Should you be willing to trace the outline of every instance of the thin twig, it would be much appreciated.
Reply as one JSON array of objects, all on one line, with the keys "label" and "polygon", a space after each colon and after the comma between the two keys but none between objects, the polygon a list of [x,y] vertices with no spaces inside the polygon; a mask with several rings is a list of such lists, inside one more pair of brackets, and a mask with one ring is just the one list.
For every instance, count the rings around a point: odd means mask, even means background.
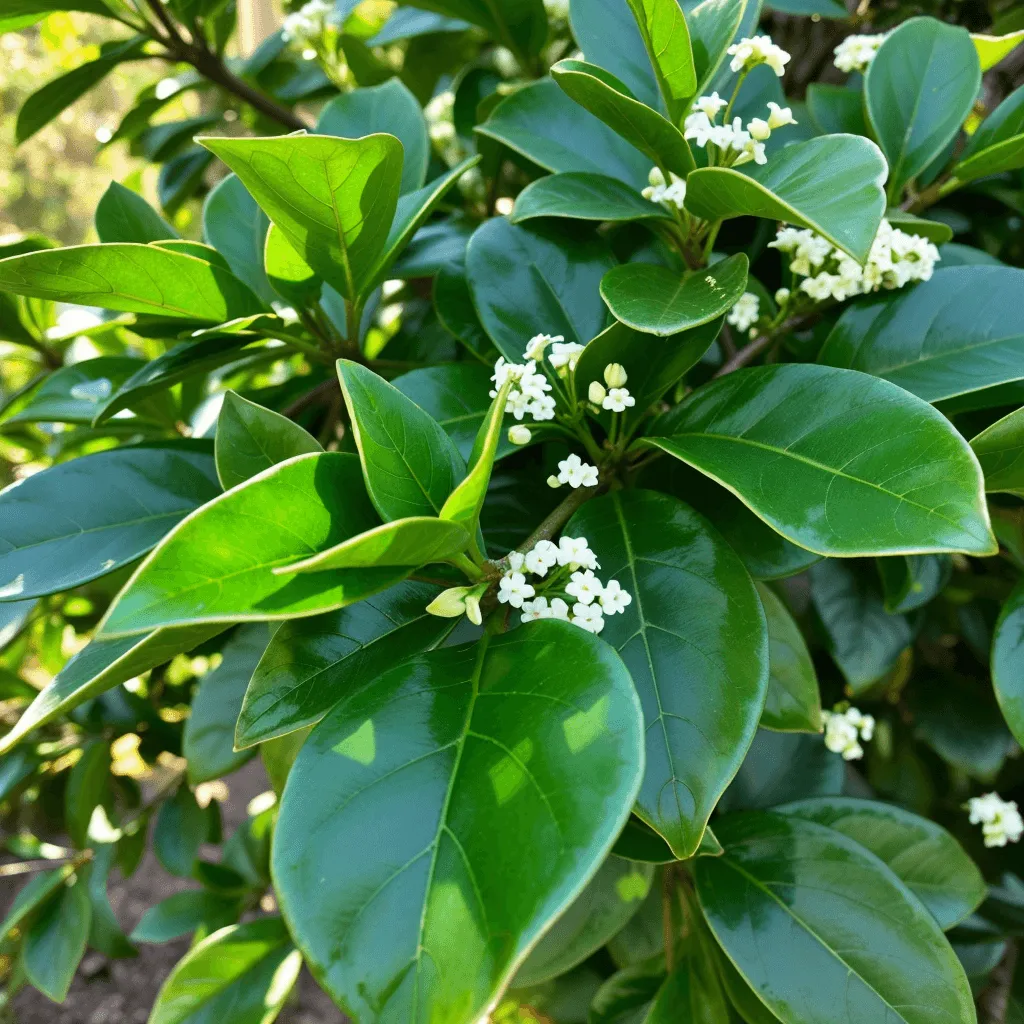
[{"label": "thin twig", "polygon": [[576,488],[544,519],[534,532],[520,547],[521,551],[530,551],[540,540],[550,540],[586,501],[607,489],[608,481],[602,481],[597,486]]},{"label": "thin twig", "polygon": [[334,393],[341,389],[337,378],[332,377],[320,383],[304,394],[300,396],[282,410],[282,415],[293,418],[308,407],[319,404],[325,401],[330,401]]}]

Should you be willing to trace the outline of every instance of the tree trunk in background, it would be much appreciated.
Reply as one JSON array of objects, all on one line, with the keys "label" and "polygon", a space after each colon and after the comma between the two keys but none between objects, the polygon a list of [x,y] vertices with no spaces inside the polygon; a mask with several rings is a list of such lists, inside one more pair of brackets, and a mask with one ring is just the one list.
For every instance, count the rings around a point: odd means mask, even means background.
[{"label": "tree trunk in background", "polygon": [[279,27],[281,23],[280,5],[278,0],[238,0],[238,38],[241,56],[246,57],[252,54],[262,41]]}]

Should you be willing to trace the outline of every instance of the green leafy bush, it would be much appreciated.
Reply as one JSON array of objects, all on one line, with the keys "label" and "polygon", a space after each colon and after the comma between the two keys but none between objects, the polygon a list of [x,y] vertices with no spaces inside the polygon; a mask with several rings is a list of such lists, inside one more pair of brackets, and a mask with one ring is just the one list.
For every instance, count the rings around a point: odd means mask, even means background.
[{"label": "green leafy bush", "polygon": [[[420,7],[311,1],[245,61],[230,55],[236,6],[224,0],[12,0],[0,28],[20,32],[65,6],[109,18],[114,30],[94,60],[41,87],[20,109],[15,135],[26,140],[124,61],[163,59],[174,72],[146,87],[107,138],[160,166],[159,209],[115,181],[95,209],[96,243],[63,248],[33,233],[0,242],[0,335],[7,348],[0,436],[13,481],[0,495],[0,796],[10,874],[29,875],[0,927],[7,999],[26,984],[61,1002],[86,948],[125,958],[141,943],[193,937],[152,1008],[151,1024],[270,1024],[286,1003],[303,964],[353,1021],[452,1024],[489,1021],[924,1024],[1021,1019],[1024,1001],[1015,945],[1024,928],[1018,742],[1024,742],[1024,323],[1009,210],[1024,209],[1024,87],[995,103],[982,75],[1024,40],[1024,30],[978,33],[925,15],[838,35],[828,78],[786,98],[790,54],[757,27],[767,15],[751,0],[570,0],[432,0]],[[132,873],[149,841],[165,871],[197,884],[150,909],[126,936],[106,900],[110,873]],[[222,780],[258,756],[271,783],[235,833],[221,835]],[[201,114],[174,122],[160,112],[184,91],[197,93]],[[781,5],[788,13],[845,18],[833,0]],[[202,238],[178,235],[200,201]]]}]

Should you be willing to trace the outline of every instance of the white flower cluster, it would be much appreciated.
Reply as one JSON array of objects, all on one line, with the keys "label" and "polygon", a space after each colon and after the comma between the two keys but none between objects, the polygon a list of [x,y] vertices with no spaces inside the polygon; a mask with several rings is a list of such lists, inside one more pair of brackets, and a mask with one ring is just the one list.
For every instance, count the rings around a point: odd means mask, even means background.
[{"label": "white flower cluster", "polygon": [[[729,164],[737,166],[753,161],[760,165],[767,162],[764,142],[769,138],[773,130],[796,122],[789,107],[784,108],[773,102],[768,102],[768,119],[752,118],[744,129],[740,118],[736,117],[729,123],[717,124],[716,119],[722,108],[727,106],[727,102],[715,92],[710,95],[697,98],[684,122],[684,137],[695,142],[702,149],[710,143],[717,148]],[[685,197],[685,182],[683,193]]]},{"label": "white flower cluster", "polygon": [[745,292],[735,304],[727,316],[727,322],[743,333],[752,328],[759,318],[759,298],[755,293]]},{"label": "white flower cluster", "polygon": [[848,73],[865,71],[876,55],[880,47],[887,37],[888,33],[871,35],[853,35],[848,37],[834,49],[834,64],[837,69]]},{"label": "white flower cluster", "polygon": [[550,395],[551,385],[543,373],[536,370],[536,362],[532,359],[523,364],[507,363],[501,356],[495,364],[495,371],[491,379],[496,387],[489,392],[493,399],[508,380],[514,381],[516,386],[511,389],[507,398],[505,412],[512,413],[517,420],[522,420],[527,413],[536,421],[551,420],[555,414],[555,399]]},{"label": "white flower cluster", "polygon": [[648,176],[649,185],[641,191],[642,196],[651,202],[674,206],[682,210],[686,193],[686,185],[685,180],[674,173],[669,171],[670,182],[666,182],[665,176],[659,167],[653,167]]},{"label": "white flower cluster", "polygon": [[935,265],[941,258],[935,245],[921,236],[906,233],[883,220],[871,248],[866,265],[862,268],[858,263],[813,231],[784,227],[779,229],[776,239],[768,245],[791,256],[789,268],[793,274],[806,278],[800,284],[800,289],[816,302],[832,298],[840,301],[860,294],[897,289],[913,281],[925,281],[931,278]]},{"label": "white flower cluster", "polygon": [[760,35],[743,39],[728,48],[727,54],[733,58],[730,64],[730,70],[735,73],[743,71],[747,72],[760,65],[768,65],[780,79],[784,75],[785,65],[791,60],[791,55],[775,44],[769,36]]},{"label": "white flower cluster", "polygon": [[563,484],[568,484],[574,488],[597,486],[599,479],[599,473],[596,466],[583,462],[579,456],[573,453],[558,463],[559,472],[548,479],[549,486],[557,487]]},{"label": "white flower cluster", "polygon": [[301,9],[285,17],[282,27],[282,37],[284,41],[304,50],[312,49],[315,57],[315,47],[321,40],[328,28],[338,24],[338,16],[335,4],[326,0],[309,0]]},{"label": "white flower cluster", "polygon": [[822,712],[824,724],[824,741],[827,748],[833,752],[840,753],[845,760],[853,760],[862,758],[864,753],[860,741],[871,741],[874,732],[875,720],[872,715],[864,714],[854,707],[849,707],[844,711],[836,710]]},{"label": "white flower cluster", "polygon": [[454,93],[450,90],[446,90],[434,96],[426,105],[424,109],[429,138],[445,162],[451,165],[458,163],[465,155],[463,144],[457,135],[454,123]]},{"label": "white flower cluster", "polygon": [[[596,634],[604,630],[604,617],[623,612],[631,602],[631,595],[614,580],[604,583],[594,575],[593,570],[600,567],[594,554],[585,538],[571,538],[562,536],[557,545],[547,540],[540,541],[528,552],[512,552],[508,555],[510,567],[499,582],[498,601],[521,610],[523,622],[551,618],[566,621]],[[527,580],[527,573],[536,578],[537,586]],[[546,590],[546,595],[537,595],[538,588]]]},{"label": "white flower cluster", "polygon": [[978,797],[971,798],[966,806],[969,811],[969,820],[971,824],[981,824],[985,847],[1004,847],[1009,842],[1018,842],[1024,832],[1024,824],[1016,802],[1002,800],[997,793],[991,792]]}]

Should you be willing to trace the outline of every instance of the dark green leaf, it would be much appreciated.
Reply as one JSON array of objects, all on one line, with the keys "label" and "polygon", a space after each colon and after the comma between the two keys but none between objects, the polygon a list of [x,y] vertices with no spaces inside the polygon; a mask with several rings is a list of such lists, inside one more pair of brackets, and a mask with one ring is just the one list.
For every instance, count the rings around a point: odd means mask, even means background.
[{"label": "dark green leaf", "polygon": [[179,237],[177,231],[162,217],[136,192],[112,181],[101,198],[95,212],[95,225],[100,241],[105,243],[122,242],[146,243]]},{"label": "dark green leaf", "polygon": [[131,934],[132,941],[143,943],[162,943],[185,936],[201,928],[210,933],[235,922],[239,911],[239,900],[201,889],[179,892],[148,908]]},{"label": "dark green leaf", "polygon": [[940,555],[908,555],[878,559],[877,564],[883,587],[885,611],[894,614],[900,614],[915,610],[931,601],[948,584],[952,571],[952,560],[950,556]]},{"label": "dark green leaf", "polygon": [[[662,837],[637,816],[631,815],[615,844],[612,851],[615,855],[629,860],[657,864],[674,862],[676,858]],[[709,834],[709,828],[704,835]]]},{"label": "dark green leaf", "polygon": [[901,230],[906,233],[923,237],[937,245],[942,245],[950,241],[954,235],[953,228],[949,225],[939,221],[929,220],[909,213],[898,208],[893,208],[886,211],[886,218],[892,226]]},{"label": "dark green leaf", "polygon": [[641,1024],[644,1020],[647,1008],[657,993],[665,978],[664,960],[659,957],[627,967],[608,978],[594,996],[588,1020],[589,1024]]},{"label": "dark green leaf", "polygon": [[172,216],[201,188],[206,170],[213,161],[213,156],[195,144],[173,158],[162,166],[158,180],[158,194],[161,206],[168,216]]},{"label": "dark green leaf", "polygon": [[29,478],[0,495],[0,574],[6,599],[56,593],[104,575],[141,557],[186,515],[218,494],[212,459],[204,449],[182,445],[124,447],[60,463]]},{"label": "dark green leaf", "polygon": [[603,578],[617,579],[633,599],[623,613],[608,617],[601,637],[620,651],[640,695],[646,727],[646,769],[636,812],[665,838],[679,859],[694,855],[715,804],[738,769],[760,719],[768,680],[768,639],[764,613],[743,565],[708,523],[676,499],[652,491],[621,491],[589,502],[567,524],[566,535],[586,537],[601,565]]},{"label": "dark green leaf", "polygon": [[[729,1024],[730,1016],[726,999],[716,967],[701,947],[697,937],[691,934],[682,959],[663,982],[643,1024],[674,1024],[678,1021],[685,1020],[701,1024]],[[707,942],[713,946],[713,941],[707,937]]]},{"label": "dark green leaf", "polygon": [[[435,312],[441,325],[455,337],[476,357],[488,366],[497,359],[497,352],[482,326],[474,305],[462,266],[442,265],[434,280],[433,299]],[[459,364],[458,372],[471,372],[473,367],[468,364]],[[410,380],[412,375],[405,375],[398,380]],[[428,406],[417,399],[418,403],[430,411]],[[453,437],[459,444],[459,439],[453,432]],[[442,419],[435,412],[435,418]],[[463,451],[464,457],[469,451]]]},{"label": "dark green leaf", "polygon": [[978,458],[984,475],[985,491],[1024,494],[1024,409],[1018,409],[1004,417],[971,439],[971,446]]},{"label": "dark green leaf", "polygon": [[1019,742],[1024,735],[1024,655],[1024,586],[1018,586],[1012,593],[1003,607],[993,635],[991,666],[994,691],[1006,723]]},{"label": "dark green leaf", "polygon": [[138,951],[131,944],[123,932],[111,908],[107,892],[110,873],[114,866],[118,848],[112,843],[93,844],[93,859],[83,874],[91,905],[91,918],[88,945],[111,959],[136,957]]},{"label": "dark green leaf", "polygon": [[431,12],[409,7],[398,7],[379,32],[367,42],[375,47],[388,45],[401,40],[437,33],[462,32],[470,27],[469,22],[458,19],[450,18]]},{"label": "dark green leaf", "polygon": [[421,583],[403,582],[352,607],[283,624],[257,666],[242,706],[235,737],[236,746],[245,747],[315,724],[339,699],[369,683],[388,667],[438,645],[451,630],[454,623],[425,613],[426,606],[437,594],[437,588]]},{"label": "dark green leaf", "polygon": [[[600,865],[628,815],[640,781],[642,722],[636,696],[622,662],[602,640],[565,623],[535,622],[504,635],[415,657],[345,698],[312,732],[290,773],[274,843],[273,874],[282,909],[325,988],[350,1015],[369,1018],[384,1013],[401,1021],[470,1024],[497,998],[553,919],[571,904]],[[404,822],[401,829],[380,830],[369,844],[364,828],[372,804],[372,815]],[[359,798],[372,786],[372,801]],[[526,841],[532,855],[521,856]]]},{"label": "dark green leaf", "polygon": [[74,866],[67,864],[53,870],[41,872],[33,876],[21,887],[0,923],[0,939],[4,938],[15,929],[23,929],[26,921],[48,900],[50,896],[64,885],[69,877],[74,873]]},{"label": "dark green leaf", "polygon": [[807,91],[807,107],[811,117],[823,134],[850,134],[867,136],[869,132],[865,118],[863,94],[861,89],[815,82],[809,85]]},{"label": "dark green leaf", "polygon": [[540,0],[494,0],[485,4],[467,0],[417,0],[413,6],[469,22],[482,28],[498,42],[518,56],[538,54],[547,40],[548,28],[546,12]]},{"label": "dark green leaf", "polygon": [[563,172],[540,178],[526,187],[518,196],[509,221],[516,223],[539,217],[560,217],[574,219],[604,221],[627,221],[649,219],[673,219],[666,209],[643,198],[639,193],[616,178],[587,172]]},{"label": "dark green leaf", "polygon": [[601,281],[601,295],[615,317],[636,330],[661,336],[672,335],[698,327],[724,315],[746,290],[748,263],[745,253],[737,253],[707,269],[681,274],[666,267],[644,263],[631,263],[612,268]]},{"label": "dark green leaf", "polygon": [[377,524],[375,515],[361,483],[358,460],[349,454],[321,453],[297,457],[267,470],[208,503],[169,534],[136,571],[109,610],[102,625],[108,635],[140,633],[165,626],[201,623],[271,620],[310,615],[351,604],[398,581],[405,573],[392,569],[340,570],[328,573],[278,575],[272,570],[330,547]]},{"label": "dark green leaf", "polygon": [[658,436],[640,442],[663,449],[722,483],[769,525],[799,546],[828,555],[886,554],[955,551],[988,554],[996,550],[982,496],[980,469],[963,439],[940,413],[892,384],[854,371],[793,364],[741,370],[703,387],[657,423]]},{"label": "dark green leaf", "polygon": [[22,961],[28,981],[54,1002],[63,1002],[67,995],[79,963],[85,951],[91,921],[91,906],[85,884],[78,882],[61,888],[42,908],[27,931],[22,952]]},{"label": "dark green leaf", "polygon": [[65,825],[74,846],[81,849],[88,845],[88,830],[91,817],[95,808],[102,803],[109,784],[109,775],[111,763],[109,744],[101,738],[90,742],[84,746],[80,757],[69,772],[65,794]]},{"label": "dark green leaf", "polygon": [[158,812],[153,838],[153,848],[159,862],[169,873],[182,877],[190,877],[199,854],[199,848],[206,839],[208,831],[208,819],[206,813],[201,809],[188,785],[183,782],[172,797],[161,804]]}]

